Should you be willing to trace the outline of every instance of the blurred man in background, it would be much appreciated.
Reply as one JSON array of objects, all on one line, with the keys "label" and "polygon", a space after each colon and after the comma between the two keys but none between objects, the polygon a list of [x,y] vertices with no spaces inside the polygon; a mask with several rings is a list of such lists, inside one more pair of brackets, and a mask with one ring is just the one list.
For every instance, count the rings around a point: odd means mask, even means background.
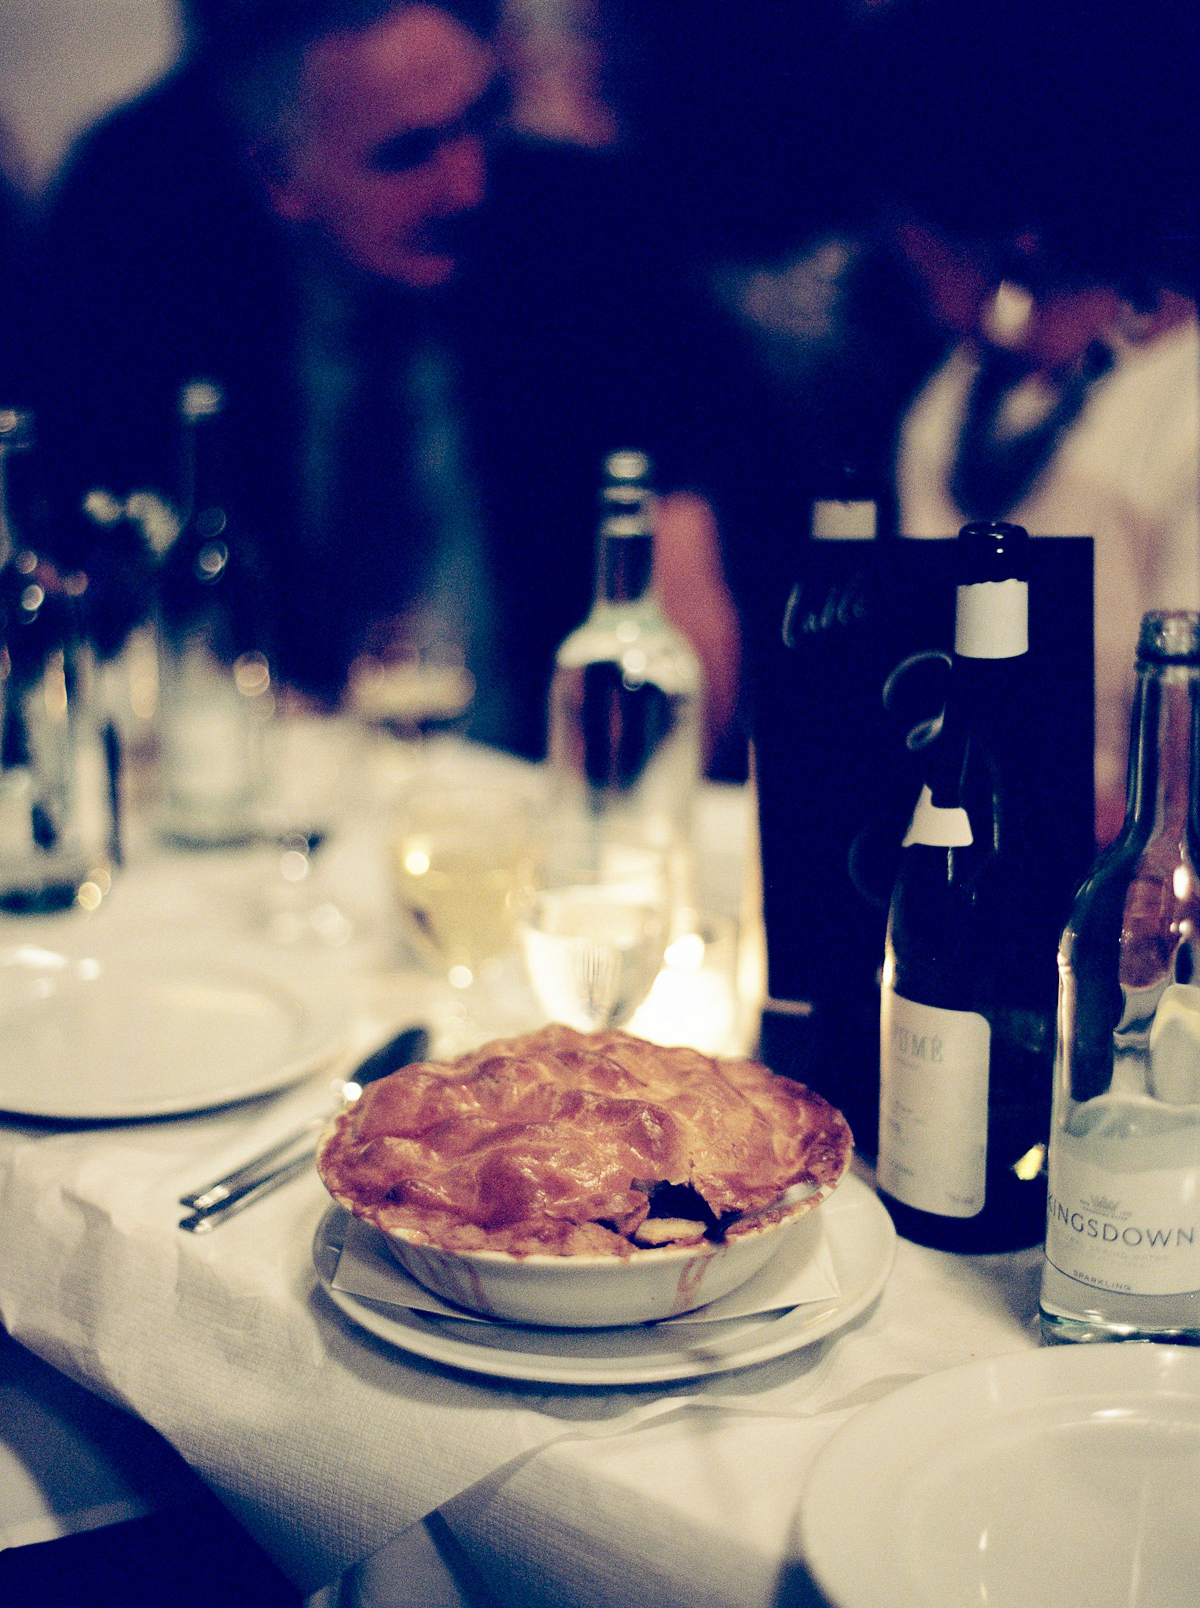
[{"label": "blurred man in background", "polygon": [[[205,3],[200,48],[166,83],[105,122],[81,144],[56,191],[46,232],[42,415],[56,483],[70,501],[98,483],[121,495],[137,485],[174,489],[174,400],[182,381],[201,374],[221,381],[228,399],[230,501],[259,546],[278,611],[277,656],[284,677],[317,696],[335,697],[361,653],[462,660],[477,681],[472,733],[532,755],[542,750],[545,688],[555,645],[588,609],[600,459],[616,444],[645,447],[667,485],[701,485],[731,392],[723,356],[710,355],[614,164],[577,148],[514,138],[505,125],[507,86],[492,40],[497,10],[490,0],[231,0]],[[696,497],[667,504],[662,552],[667,590],[675,554],[694,613],[700,578],[713,590],[697,630],[713,666],[714,725],[728,723],[736,682],[736,623],[721,586],[713,520]]]}]

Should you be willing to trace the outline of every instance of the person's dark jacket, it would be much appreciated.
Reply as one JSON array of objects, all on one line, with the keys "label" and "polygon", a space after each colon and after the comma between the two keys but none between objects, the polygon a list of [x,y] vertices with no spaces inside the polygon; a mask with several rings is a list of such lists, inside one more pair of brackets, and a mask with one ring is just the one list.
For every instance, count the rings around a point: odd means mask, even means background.
[{"label": "person's dark jacket", "polygon": [[[412,565],[391,519],[371,530],[370,496],[351,493],[339,528],[310,529],[303,494],[305,420],[298,337],[302,293],[290,240],[263,204],[199,66],[183,69],[86,135],[64,171],[48,213],[42,251],[40,418],[48,478],[67,511],[94,485],[121,495],[141,486],[172,494],[178,486],[176,396],[183,380],[208,375],[224,385],[231,442],[229,501],[260,547],[277,612],[277,653],[284,676],[312,692],[332,696],[373,617],[390,612],[410,584]],[[637,445],[652,453],[664,483],[702,485],[725,446],[736,388],[712,323],[691,316],[685,291],[653,260],[652,239],[614,160],[570,148],[511,143],[496,150],[488,203],[466,266],[454,288],[427,303],[458,376],[458,408],[468,467],[482,506],[501,675],[512,691],[519,718],[502,738],[519,752],[541,752],[546,682],[555,645],[588,611],[601,459],[614,446]],[[376,297],[376,316],[402,349],[414,303],[384,289]],[[382,427],[361,458],[397,450]]]}]

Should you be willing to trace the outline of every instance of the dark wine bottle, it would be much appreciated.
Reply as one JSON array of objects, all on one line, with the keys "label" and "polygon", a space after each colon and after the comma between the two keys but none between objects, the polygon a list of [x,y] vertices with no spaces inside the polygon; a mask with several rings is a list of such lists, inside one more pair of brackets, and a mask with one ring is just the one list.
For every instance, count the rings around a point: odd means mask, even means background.
[{"label": "dark wine bottle", "polygon": [[1044,1160],[1049,1130],[1057,982],[1055,917],[1046,909],[1027,830],[1034,779],[1022,757],[1022,711],[1033,694],[1028,673],[1028,537],[1018,525],[982,522],[964,527],[957,541],[958,579],[954,662],[942,728],[931,748],[927,777],[906,835],[890,907],[882,983],[879,1190],[902,1236],[923,1244],[966,1253],[1010,1250],[1039,1243],[1044,1236],[1046,1199]]}]

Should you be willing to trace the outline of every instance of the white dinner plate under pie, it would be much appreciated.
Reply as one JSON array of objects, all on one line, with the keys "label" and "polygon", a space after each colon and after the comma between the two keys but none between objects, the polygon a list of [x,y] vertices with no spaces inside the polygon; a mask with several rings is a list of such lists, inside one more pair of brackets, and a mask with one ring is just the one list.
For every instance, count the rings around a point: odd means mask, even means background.
[{"label": "white dinner plate under pie", "polygon": [[313,1245],[314,1264],[326,1293],[348,1318],[380,1339],[423,1358],[486,1375],[554,1384],[630,1386],[721,1373],[778,1357],[816,1341],[848,1324],[874,1301],[888,1278],[895,1252],[895,1233],[889,1216],[869,1187],[849,1173],[819,1209],[839,1288],[838,1297],[752,1317],[689,1326],[682,1321],[611,1329],[555,1329],[449,1319],[363,1298],[332,1288],[348,1213],[333,1207],[320,1223]]}]

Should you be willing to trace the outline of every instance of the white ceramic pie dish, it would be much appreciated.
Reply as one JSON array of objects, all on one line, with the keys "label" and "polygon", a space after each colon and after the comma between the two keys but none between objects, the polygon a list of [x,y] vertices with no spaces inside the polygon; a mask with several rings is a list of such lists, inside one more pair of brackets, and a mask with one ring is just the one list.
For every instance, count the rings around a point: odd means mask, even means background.
[{"label": "white ceramic pie dish", "polygon": [[[723,1065],[694,1051],[662,1049],[620,1032],[591,1036],[551,1023],[517,1039],[495,1042],[452,1063],[407,1069],[366,1089],[362,1102],[331,1121],[318,1147],[317,1169],[335,1201],[379,1229],[404,1272],[443,1299],[487,1319],[558,1328],[593,1328],[654,1323],[689,1312],[727,1295],[759,1271],[842,1179],[853,1145],[845,1119],[821,1098],[751,1062]],[[729,1220],[718,1203],[759,1200],[768,1188],[782,1191],[767,1205]],[[702,1224],[685,1221],[701,1211],[720,1236],[707,1239]]]},{"label": "white ceramic pie dish", "polygon": [[393,1256],[410,1276],[445,1300],[492,1319],[530,1325],[570,1328],[604,1327],[655,1322],[694,1310],[732,1291],[756,1273],[797,1230],[804,1217],[832,1192],[832,1183],[796,1200],[791,1190],[782,1203],[746,1219],[722,1240],[632,1249],[629,1255],[521,1255],[495,1250],[457,1251],[422,1242],[408,1233],[382,1231]]}]

